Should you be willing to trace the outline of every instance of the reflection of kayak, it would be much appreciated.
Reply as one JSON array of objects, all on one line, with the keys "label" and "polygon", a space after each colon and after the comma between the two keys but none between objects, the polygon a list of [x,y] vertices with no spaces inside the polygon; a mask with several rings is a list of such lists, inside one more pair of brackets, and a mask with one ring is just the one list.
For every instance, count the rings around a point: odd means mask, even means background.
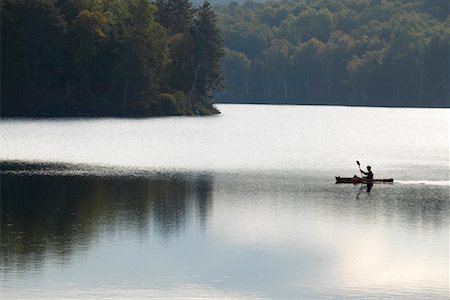
[{"label": "reflection of kayak", "polygon": [[360,184],[379,183],[393,183],[394,180],[392,179],[378,179],[368,180],[363,178],[357,177],[356,175],[353,177],[335,177],[336,179],[336,183],[343,183]]}]

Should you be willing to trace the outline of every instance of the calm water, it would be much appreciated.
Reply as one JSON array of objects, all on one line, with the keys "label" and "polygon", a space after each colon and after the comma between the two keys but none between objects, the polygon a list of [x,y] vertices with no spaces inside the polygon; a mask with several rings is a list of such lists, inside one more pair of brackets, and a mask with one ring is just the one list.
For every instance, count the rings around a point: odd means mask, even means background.
[{"label": "calm water", "polygon": [[[281,299],[354,298],[447,299],[449,295],[449,109],[399,109],[287,106],[220,105],[222,115],[202,118],[189,117],[137,119],[0,120],[2,171],[1,169],[0,299],[47,298],[214,298],[241,299],[264,298]],[[395,184],[375,185],[369,194],[364,187],[334,184],[334,175],[351,176],[357,173],[356,159],[372,166],[376,177],[395,178]]]}]

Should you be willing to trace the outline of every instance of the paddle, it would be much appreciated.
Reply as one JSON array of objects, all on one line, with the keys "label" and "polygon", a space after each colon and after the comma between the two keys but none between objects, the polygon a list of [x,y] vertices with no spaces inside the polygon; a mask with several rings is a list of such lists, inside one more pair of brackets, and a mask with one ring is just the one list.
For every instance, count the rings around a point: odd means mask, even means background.
[{"label": "paddle", "polygon": [[357,160],[356,162],[359,168],[361,175],[362,176],[363,176],[360,166],[360,162]]}]

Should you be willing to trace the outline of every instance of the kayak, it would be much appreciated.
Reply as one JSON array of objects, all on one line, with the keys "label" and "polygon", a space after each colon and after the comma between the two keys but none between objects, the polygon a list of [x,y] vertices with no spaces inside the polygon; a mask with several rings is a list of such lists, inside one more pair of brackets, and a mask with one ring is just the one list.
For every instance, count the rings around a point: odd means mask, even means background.
[{"label": "kayak", "polygon": [[361,184],[380,183],[393,183],[394,180],[392,178],[390,179],[380,179],[366,180],[368,179],[357,177],[356,175],[353,177],[335,177],[336,179],[336,183],[342,183]]}]

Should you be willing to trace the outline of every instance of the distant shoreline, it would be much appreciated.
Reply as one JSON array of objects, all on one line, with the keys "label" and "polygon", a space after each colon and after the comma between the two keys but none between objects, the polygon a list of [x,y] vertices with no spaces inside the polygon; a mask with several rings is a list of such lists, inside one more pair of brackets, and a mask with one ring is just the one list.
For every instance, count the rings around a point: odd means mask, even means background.
[{"label": "distant shoreline", "polygon": [[224,101],[216,102],[216,104],[240,104],[263,105],[284,105],[307,106],[322,106],[345,107],[363,107],[368,108],[372,107],[377,108],[446,108],[450,108],[450,102],[448,106],[440,105],[431,105],[427,106],[417,105],[416,106],[412,105],[394,105],[372,104],[345,103],[336,103],[322,102],[318,103],[304,102],[297,102],[294,100],[290,101],[290,100],[279,102],[255,100],[256,101],[247,101],[243,102],[237,101],[228,101]]},{"label": "distant shoreline", "polygon": [[[125,119],[136,119],[157,118],[178,117],[182,116],[197,117],[213,117],[222,113],[220,112],[214,114],[196,115],[145,115],[133,114],[129,115],[99,114],[98,115],[92,114],[63,114],[55,115],[51,114],[21,115],[0,115],[0,120],[13,119],[65,119],[80,119],[99,118],[106,119],[110,118]],[[406,108],[439,109],[450,109],[450,104],[447,106],[438,105],[430,106],[396,105],[370,105],[350,103],[345,104],[343,103],[314,103],[304,102],[302,103],[285,101],[287,102],[252,101],[243,102],[237,101],[222,101],[214,103],[217,105],[229,104],[238,105],[267,105],[282,106],[286,105],[297,106],[315,106],[338,107],[373,108]]]}]

